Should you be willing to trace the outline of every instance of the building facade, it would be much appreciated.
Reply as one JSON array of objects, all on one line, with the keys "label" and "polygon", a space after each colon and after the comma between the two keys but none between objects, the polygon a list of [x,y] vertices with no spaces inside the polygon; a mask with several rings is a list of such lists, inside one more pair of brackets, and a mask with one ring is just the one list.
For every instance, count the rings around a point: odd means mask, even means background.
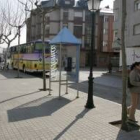
[{"label": "building facade", "polygon": [[[133,0],[127,0],[126,6],[127,8],[127,16],[126,20],[125,35],[126,52],[127,60],[127,64],[128,66],[132,64],[132,63],[136,61],[140,61],[140,17],[139,19],[140,11],[140,0],[136,0],[132,1]],[[116,43],[114,43],[113,48],[115,49],[119,49],[120,53],[120,68],[122,65],[122,55],[120,47],[121,43],[121,26],[122,10],[122,4],[121,6],[122,0],[115,0],[114,3],[114,12],[115,16],[114,25],[114,42],[119,38],[120,40],[120,42]]]},{"label": "building facade", "polygon": [[[75,5],[73,0],[67,0],[63,1],[59,0],[61,4],[60,8],[53,11],[45,14],[45,40],[50,40],[55,36],[57,35],[60,30],[64,27],[67,27],[76,37],[82,41],[81,49],[80,54],[80,66],[83,67],[89,66],[90,60],[90,51],[91,31],[91,15],[89,11],[88,12],[87,7],[82,0],[78,1],[76,5]],[[96,66],[102,66],[106,67],[111,57],[113,58],[114,53],[112,49],[113,32],[113,14],[108,14],[102,13],[101,15],[97,14],[96,17],[96,22],[95,26],[96,30],[95,37],[95,43],[94,64]],[[37,14],[33,14],[35,13],[33,10],[30,17],[27,22],[27,42],[29,42],[35,40],[42,39],[43,36],[42,19],[41,15]],[[104,19],[108,20],[106,21],[106,23]]]},{"label": "building facade", "polygon": [[103,66],[101,67],[105,66],[104,67],[108,65],[111,62],[113,66],[118,66],[119,59],[119,55],[118,51],[113,50],[112,46],[113,40],[113,32],[114,15],[111,9],[108,9],[104,8],[100,13],[98,17],[98,32],[97,37],[98,35],[97,46],[97,66]]}]

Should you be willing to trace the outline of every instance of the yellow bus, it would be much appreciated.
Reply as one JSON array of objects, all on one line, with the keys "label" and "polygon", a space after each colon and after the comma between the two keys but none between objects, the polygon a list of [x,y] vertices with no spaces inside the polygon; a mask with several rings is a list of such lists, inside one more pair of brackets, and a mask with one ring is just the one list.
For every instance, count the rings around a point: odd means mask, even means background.
[{"label": "yellow bus", "polygon": [[[19,56],[18,53],[18,46],[14,46],[10,47],[10,58],[11,58],[10,62],[11,66],[13,69],[17,69],[18,67],[18,59],[19,61],[19,70],[22,70],[24,72],[42,72],[43,70],[43,56],[42,58],[43,45],[42,41],[36,41],[32,42],[24,44],[20,44],[19,49]],[[51,59],[50,52],[50,46],[48,41],[46,42],[45,43],[45,67],[46,71],[49,71],[50,69],[50,63]]]}]

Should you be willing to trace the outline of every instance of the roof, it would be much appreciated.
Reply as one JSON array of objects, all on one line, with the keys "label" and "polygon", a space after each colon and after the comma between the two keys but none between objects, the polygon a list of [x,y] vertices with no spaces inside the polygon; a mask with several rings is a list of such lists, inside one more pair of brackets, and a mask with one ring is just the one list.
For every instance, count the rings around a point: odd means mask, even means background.
[{"label": "roof", "polygon": [[65,27],[50,41],[50,44],[71,44],[80,45],[81,43],[81,41],[74,36],[70,31],[70,30]]}]

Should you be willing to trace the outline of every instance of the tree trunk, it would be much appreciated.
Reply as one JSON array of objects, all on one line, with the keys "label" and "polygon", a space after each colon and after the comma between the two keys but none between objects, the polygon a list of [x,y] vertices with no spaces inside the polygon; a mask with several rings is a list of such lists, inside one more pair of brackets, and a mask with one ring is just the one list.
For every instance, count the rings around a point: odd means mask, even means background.
[{"label": "tree trunk", "polygon": [[47,90],[46,87],[46,68],[45,55],[45,11],[43,10],[42,16],[43,20],[42,18],[43,24],[42,22],[43,26],[43,40],[42,38],[43,45],[42,52],[43,62],[42,60],[43,64],[43,90],[46,91]]},{"label": "tree trunk", "polygon": [[18,67],[17,78],[20,78],[19,66],[20,60],[20,32],[21,26],[19,26],[18,29]]},{"label": "tree trunk", "polygon": [[8,69],[7,68],[7,61],[8,55],[7,57],[10,45],[10,41],[7,45],[7,48],[5,52],[5,56],[3,57],[5,57],[4,62],[4,70]]},{"label": "tree trunk", "polygon": [[127,73],[126,58],[125,43],[125,34],[126,24],[125,26],[126,22],[126,0],[122,0],[122,24],[121,31],[121,35],[122,47],[121,45],[122,49],[121,47],[122,51],[122,94],[123,92],[122,97],[122,124],[121,128],[122,130],[126,130],[127,132],[128,128],[127,123],[126,124],[127,118],[127,111],[126,100],[127,96],[126,91]]}]

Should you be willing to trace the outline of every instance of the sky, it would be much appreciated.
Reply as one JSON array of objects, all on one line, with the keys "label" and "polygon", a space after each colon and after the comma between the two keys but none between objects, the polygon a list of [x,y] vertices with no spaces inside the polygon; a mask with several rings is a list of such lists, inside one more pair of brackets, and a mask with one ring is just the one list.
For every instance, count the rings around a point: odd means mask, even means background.
[{"label": "sky", "polygon": [[[110,8],[113,9],[113,1],[115,0],[102,0],[100,7],[103,8],[108,5],[109,5]],[[26,27],[23,27],[21,31],[21,36],[20,43],[23,44],[21,43],[26,43]],[[16,38],[11,44],[11,46],[19,44],[18,43],[18,38]],[[8,46],[5,44],[0,44],[0,47],[4,47],[4,48]],[[74,0],[76,1],[78,0]],[[1,1],[2,0],[0,0],[0,1]]]}]

